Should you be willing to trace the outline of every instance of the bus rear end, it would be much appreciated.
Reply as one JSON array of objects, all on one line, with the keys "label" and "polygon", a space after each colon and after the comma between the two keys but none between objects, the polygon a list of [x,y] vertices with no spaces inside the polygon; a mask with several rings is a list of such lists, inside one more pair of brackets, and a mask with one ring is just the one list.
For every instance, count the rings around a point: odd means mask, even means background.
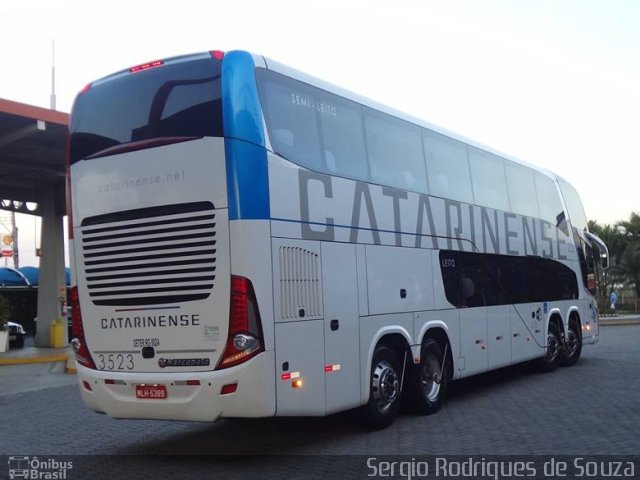
[{"label": "bus rear end", "polygon": [[265,347],[259,308],[251,278],[232,275],[223,108],[222,76],[224,56],[220,51],[149,62],[91,83],[77,96],[71,116],[67,179],[70,247],[74,284],[72,288],[74,349],[78,365],[78,378],[83,400],[90,408],[119,418],[147,418],[213,420],[221,416],[272,416],[276,399],[271,398],[273,359]]}]

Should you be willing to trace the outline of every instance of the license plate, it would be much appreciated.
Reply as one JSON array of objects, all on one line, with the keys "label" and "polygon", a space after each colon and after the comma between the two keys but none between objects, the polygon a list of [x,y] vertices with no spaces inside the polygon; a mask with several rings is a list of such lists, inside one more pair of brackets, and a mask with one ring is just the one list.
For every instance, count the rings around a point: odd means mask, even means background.
[{"label": "license plate", "polygon": [[136,384],[136,397],[139,399],[154,399],[161,400],[167,398],[167,389],[165,385]]}]

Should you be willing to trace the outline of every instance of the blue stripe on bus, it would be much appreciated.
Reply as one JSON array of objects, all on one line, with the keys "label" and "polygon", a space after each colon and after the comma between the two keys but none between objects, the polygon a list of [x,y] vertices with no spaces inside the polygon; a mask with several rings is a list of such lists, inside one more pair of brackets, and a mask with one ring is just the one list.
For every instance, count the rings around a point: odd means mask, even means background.
[{"label": "blue stripe on bus", "polygon": [[270,219],[268,177],[266,151],[263,147],[239,140],[226,138],[225,147],[227,162],[227,184],[229,212],[229,220],[250,219]]},{"label": "blue stripe on bus", "polygon": [[234,51],[225,55],[222,70],[222,91],[226,162],[229,220],[248,219],[266,219],[270,217],[268,172],[262,116],[255,78],[255,66],[252,56],[246,52]]}]

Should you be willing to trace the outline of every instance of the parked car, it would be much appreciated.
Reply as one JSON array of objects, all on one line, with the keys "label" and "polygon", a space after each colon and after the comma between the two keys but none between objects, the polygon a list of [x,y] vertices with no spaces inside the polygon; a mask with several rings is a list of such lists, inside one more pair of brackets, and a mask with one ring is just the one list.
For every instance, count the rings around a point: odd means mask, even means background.
[{"label": "parked car", "polygon": [[20,324],[12,322],[6,322],[9,330],[9,342],[11,346],[18,348],[23,348],[26,334],[24,328]]}]

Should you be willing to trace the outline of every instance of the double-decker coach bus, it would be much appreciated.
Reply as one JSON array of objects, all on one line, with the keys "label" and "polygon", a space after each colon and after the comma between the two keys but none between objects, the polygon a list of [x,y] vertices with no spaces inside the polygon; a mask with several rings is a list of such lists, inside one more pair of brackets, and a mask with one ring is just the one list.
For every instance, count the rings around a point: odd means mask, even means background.
[{"label": "double-decker coach bus", "polygon": [[358,407],[371,426],[384,427],[394,419],[402,402],[418,415],[438,411],[450,381],[532,359],[545,371],[577,362],[583,345],[598,341],[599,321],[594,293],[598,271],[606,265],[606,247],[590,233],[578,193],[563,179],[257,55],[241,51],[216,51],[156,61],[127,69],[89,84],[77,97],[71,115],[68,174],[74,344],[81,395],[88,408],[116,417],[213,421],[221,417],[320,416]]}]

